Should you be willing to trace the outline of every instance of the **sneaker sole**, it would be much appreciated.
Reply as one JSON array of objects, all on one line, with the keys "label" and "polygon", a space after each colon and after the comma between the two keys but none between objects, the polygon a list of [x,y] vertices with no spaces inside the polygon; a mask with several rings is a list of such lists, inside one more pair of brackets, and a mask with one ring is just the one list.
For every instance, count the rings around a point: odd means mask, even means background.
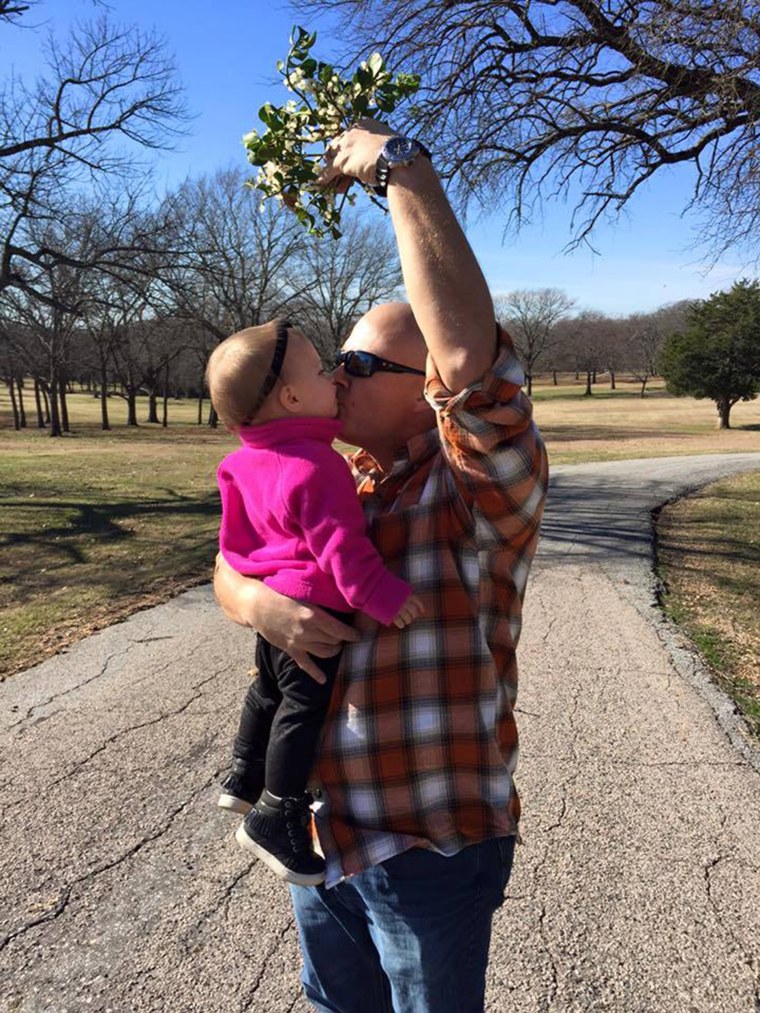
[{"label": "sneaker sole", "polygon": [[281,879],[292,884],[302,886],[315,886],[324,882],[325,878],[324,872],[313,874],[297,873],[283,865],[278,859],[252,839],[245,830],[245,826],[241,823],[236,832],[236,840],[243,849],[255,855],[275,873]]},{"label": "sneaker sole", "polygon": [[243,815],[246,815],[253,807],[253,803],[247,801],[237,796],[224,793],[219,797],[217,805],[221,808],[230,811]]}]

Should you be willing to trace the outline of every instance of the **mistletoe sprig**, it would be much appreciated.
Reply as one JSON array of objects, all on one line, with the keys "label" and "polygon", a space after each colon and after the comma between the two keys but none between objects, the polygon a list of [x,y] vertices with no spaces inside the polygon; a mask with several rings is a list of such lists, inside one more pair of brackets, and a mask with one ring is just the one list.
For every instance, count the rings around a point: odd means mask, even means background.
[{"label": "mistletoe sprig", "polygon": [[420,88],[418,75],[398,73],[394,78],[379,53],[374,53],[349,76],[331,64],[320,61],[311,55],[317,35],[297,26],[290,36],[290,49],[285,60],[276,63],[285,85],[296,97],[278,108],[268,102],[259,110],[259,117],[266,129],[262,132],[255,130],[243,136],[249,162],[259,168],[258,176],[248,184],[262,192],[266,198],[285,202],[311,234],[339,238],[341,212],[346,201],[353,205],[355,196],[345,193],[338,202],[335,190],[321,188],[316,185],[325,148],[331,139],[367,116],[378,119],[394,111],[399,102],[414,94]]}]

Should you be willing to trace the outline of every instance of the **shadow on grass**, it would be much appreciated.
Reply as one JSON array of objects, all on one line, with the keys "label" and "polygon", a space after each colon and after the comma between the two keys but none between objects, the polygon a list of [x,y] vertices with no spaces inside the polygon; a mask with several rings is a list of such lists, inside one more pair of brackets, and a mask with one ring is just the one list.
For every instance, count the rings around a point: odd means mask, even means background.
[{"label": "shadow on grass", "polygon": [[608,426],[585,426],[573,425],[572,428],[561,425],[548,425],[542,424],[540,428],[544,439],[553,443],[584,441],[608,441],[623,442],[642,439],[673,440],[682,440],[691,438],[695,434],[688,432],[681,432],[646,429],[615,429]]},{"label": "shadow on grass", "polygon": [[[179,556],[188,551],[186,543],[189,537],[192,546],[200,549],[209,541],[210,521],[218,519],[220,510],[218,494],[214,491],[200,497],[175,496],[170,500],[148,499],[137,501],[118,501],[93,504],[57,500],[53,502],[44,500],[24,501],[22,511],[39,511],[53,517],[52,523],[29,530],[6,530],[0,539],[0,549],[21,549],[30,554],[46,568],[39,572],[50,574],[61,567],[92,562],[87,556],[110,544],[119,543],[126,545],[139,539],[145,542],[146,551],[160,552],[160,534],[155,531],[152,539],[149,527],[159,525],[161,530],[167,529],[166,553],[173,556],[166,573],[176,570]],[[0,583],[15,582],[18,599],[23,599],[23,587],[39,584],[30,573],[24,581],[19,581],[13,573],[0,578]],[[145,529],[135,533],[126,522],[138,523],[145,521]],[[64,523],[56,523],[55,516],[61,511],[69,512]],[[76,570],[67,571],[67,582],[76,582]],[[119,573],[117,584],[123,585],[124,575]]]}]

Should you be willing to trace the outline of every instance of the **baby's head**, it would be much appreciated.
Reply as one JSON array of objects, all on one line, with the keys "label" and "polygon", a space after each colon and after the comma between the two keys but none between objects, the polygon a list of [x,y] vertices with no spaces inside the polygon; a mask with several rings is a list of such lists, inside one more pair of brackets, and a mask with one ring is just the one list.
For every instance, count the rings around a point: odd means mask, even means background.
[{"label": "baby's head", "polygon": [[219,417],[230,430],[293,415],[334,418],[337,413],[336,388],[330,374],[323,367],[318,353],[310,341],[287,320],[275,320],[263,325],[245,329],[232,335],[217,346],[209,359],[206,375],[213,405]]}]

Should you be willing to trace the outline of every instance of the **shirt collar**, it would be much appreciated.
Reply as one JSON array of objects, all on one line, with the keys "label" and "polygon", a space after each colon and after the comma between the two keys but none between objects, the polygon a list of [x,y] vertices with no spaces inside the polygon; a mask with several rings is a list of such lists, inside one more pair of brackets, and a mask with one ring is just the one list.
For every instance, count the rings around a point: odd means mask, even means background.
[{"label": "shirt collar", "polygon": [[441,449],[438,428],[434,426],[425,432],[417,435],[407,442],[405,446],[396,451],[391,469],[385,473],[370,453],[361,449],[351,456],[351,463],[360,476],[372,478],[377,489],[397,484],[397,480],[405,478],[410,472],[415,471],[427,460]]}]

